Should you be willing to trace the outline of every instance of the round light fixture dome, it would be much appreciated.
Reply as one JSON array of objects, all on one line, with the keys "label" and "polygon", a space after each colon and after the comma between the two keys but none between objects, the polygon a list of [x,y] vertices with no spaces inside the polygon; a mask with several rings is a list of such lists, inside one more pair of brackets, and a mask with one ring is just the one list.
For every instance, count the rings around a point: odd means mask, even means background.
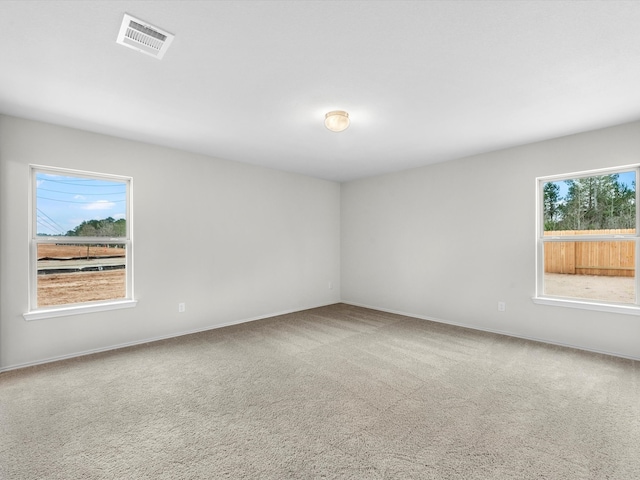
[{"label": "round light fixture dome", "polygon": [[350,124],[349,115],[346,111],[337,110],[329,112],[325,115],[325,124],[326,128],[334,132],[339,132],[343,131],[349,127]]}]

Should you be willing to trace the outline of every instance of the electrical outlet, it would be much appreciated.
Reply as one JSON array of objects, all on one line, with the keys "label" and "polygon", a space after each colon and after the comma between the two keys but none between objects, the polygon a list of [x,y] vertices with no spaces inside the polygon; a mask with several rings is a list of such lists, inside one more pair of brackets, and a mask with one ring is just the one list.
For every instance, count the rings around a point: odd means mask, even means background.
[{"label": "electrical outlet", "polygon": [[333,284],[330,280],[328,283],[328,289],[331,289],[329,290],[333,289]]},{"label": "electrical outlet", "polygon": [[179,303],[178,306],[178,312],[180,313],[184,313],[186,310],[186,304],[184,303]]},{"label": "electrical outlet", "polygon": [[498,307],[498,311],[502,312],[506,311],[506,302],[500,301],[498,303],[497,309]]}]

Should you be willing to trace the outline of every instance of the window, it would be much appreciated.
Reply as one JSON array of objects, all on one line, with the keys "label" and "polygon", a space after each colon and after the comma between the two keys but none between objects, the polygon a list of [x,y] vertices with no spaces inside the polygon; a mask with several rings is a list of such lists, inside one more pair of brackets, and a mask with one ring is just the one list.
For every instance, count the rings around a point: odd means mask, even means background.
[{"label": "window", "polygon": [[534,301],[541,303],[640,314],[637,275],[639,245],[637,229],[637,196],[636,185],[639,169],[635,166],[594,172],[586,172],[538,179],[537,292]]},{"label": "window", "polygon": [[24,315],[27,320],[109,309],[134,306],[132,276],[132,223],[131,198],[132,178],[36,166],[31,166],[30,272],[30,310]]}]

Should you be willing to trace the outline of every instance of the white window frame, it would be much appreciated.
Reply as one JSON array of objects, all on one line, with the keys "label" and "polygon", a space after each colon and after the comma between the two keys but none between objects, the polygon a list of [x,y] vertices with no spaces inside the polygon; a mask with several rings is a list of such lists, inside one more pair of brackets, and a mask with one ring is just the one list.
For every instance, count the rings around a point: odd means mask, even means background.
[{"label": "white window frame", "polygon": [[[124,176],[37,165],[30,165],[29,225],[29,311],[22,315],[27,321],[118,309],[135,307],[138,301],[134,300],[133,249],[133,209],[132,200],[133,178]],[[92,179],[116,181],[126,183],[126,237],[108,238],[109,243],[125,245],[125,265],[126,293],[125,298],[59,305],[39,308],[37,304],[37,253],[38,245],[52,243],[94,244],[105,243],[106,237],[78,237],[56,236],[39,237],[37,233],[36,196],[37,192],[36,173],[45,173],[57,175],[66,175]]]},{"label": "white window frame", "polygon": [[[536,179],[536,293],[532,300],[538,304],[576,308],[634,315],[640,315],[640,210],[638,184],[640,180],[640,164],[619,167],[593,170],[552,176],[540,177]],[[569,237],[557,236],[544,236],[544,183],[626,172],[635,171],[636,175],[636,234],[588,235],[573,235]],[[613,241],[635,241],[635,280],[636,304],[623,304],[598,300],[552,296],[544,294],[544,244],[548,242],[558,242]]]}]

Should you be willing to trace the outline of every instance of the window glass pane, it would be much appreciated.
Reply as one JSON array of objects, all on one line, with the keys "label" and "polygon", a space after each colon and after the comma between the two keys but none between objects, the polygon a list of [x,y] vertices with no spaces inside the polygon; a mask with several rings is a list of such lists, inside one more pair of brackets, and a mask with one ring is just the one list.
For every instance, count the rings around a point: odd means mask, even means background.
[{"label": "window glass pane", "polygon": [[595,300],[609,302],[632,304],[636,302],[635,279],[635,241],[599,241],[581,242],[570,241],[566,242],[544,242],[544,295]]},{"label": "window glass pane", "polygon": [[38,244],[37,249],[37,303],[38,307],[88,302],[92,301],[121,299],[126,297],[126,277],[125,270],[126,264],[125,245],[74,245]]},{"label": "window glass pane", "polygon": [[612,174],[586,177],[543,183],[543,214],[545,235],[570,235],[635,233],[636,223],[635,204],[636,174],[634,170]]},{"label": "window glass pane", "polygon": [[123,181],[101,179],[41,172],[36,172],[36,232],[38,236],[45,236],[114,237],[126,237],[126,193],[127,183]]}]

